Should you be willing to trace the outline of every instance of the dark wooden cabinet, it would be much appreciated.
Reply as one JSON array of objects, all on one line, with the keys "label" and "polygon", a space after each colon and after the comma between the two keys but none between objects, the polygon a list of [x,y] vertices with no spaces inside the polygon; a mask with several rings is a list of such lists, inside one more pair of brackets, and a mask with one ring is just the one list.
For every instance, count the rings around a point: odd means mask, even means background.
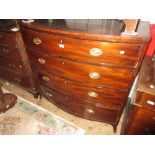
[{"label": "dark wooden cabinet", "polygon": [[127,106],[126,113],[124,121],[122,130],[122,134],[137,135],[155,135],[155,61],[153,57],[145,57],[139,75],[138,84],[137,82],[137,87],[133,96],[132,102]]},{"label": "dark wooden cabinet", "polygon": [[[116,129],[119,120],[125,105],[134,80],[137,75],[147,48],[150,38],[150,32],[149,23],[140,21],[137,26],[137,20],[132,20],[131,24],[127,21],[105,19],[107,20],[65,20],[63,19],[59,20],[53,19],[55,20],[35,20],[31,23],[20,21],[20,27],[26,47],[39,92],[56,105],[62,109],[74,115],[87,119],[109,123]],[[131,26],[135,31],[131,31]]]},{"label": "dark wooden cabinet", "polygon": [[15,20],[0,20],[0,77],[8,81],[23,87],[25,89],[34,94],[35,94],[35,88],[34,79],[31,68],[27,53],[25,47],[19,28]]}]

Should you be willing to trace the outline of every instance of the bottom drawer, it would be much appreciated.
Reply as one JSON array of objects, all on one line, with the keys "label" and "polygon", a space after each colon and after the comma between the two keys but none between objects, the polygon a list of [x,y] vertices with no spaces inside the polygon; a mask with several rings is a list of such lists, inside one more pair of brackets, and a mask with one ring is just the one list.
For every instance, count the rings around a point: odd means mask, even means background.
[{"label": "bottom drawer", "polygon": [[155,126],[152,125],[147,123],[143,123],[135,121],[133,121],[132,124],[129,129],[127,134],[130,135],[155,135]]},{"label": "bottom drawer", "polygon": [[126,126],[125,129],[125,130],[124,134],[131,135],[155,135],[155,112],[153,112],[153,111],[142,108],[139,107],[134,105],[131,109],[127,109],[132,111],[129,112],[129,113]]},{"label": "bottom drawer", "polygon": [[134,115],[135,115],[134,119],[139,122],[143,124],[150,124],[151,125],[152,124],[155,128],[155,112],[153,112],[153,111],[142,108],[135,107],[135,111]]},{"label": "bottom drawer", "polygon": [[95,106],[91,106],[86,103],[81,103],[80,101],[76,100],[75,100],[64,95],[54,90],[48,88],[44,86],[40,86],[41,89],[41,93],[51,101],[59,107],[64,110],[72,114],[86,119],[98,121],[104,122],[114,125],[112,124],[117,124],[118,119],[119,117],[120,111],[118,110],[108,109]]},{"label": "bottom drawer", "polygon": [[[42,72],[37,73],[37,77],[42,85],[46,86],[50,88],[58,91],[63,94],[72,98],[81,100],[86,102],[93,106],[97,104],[101,106],[103,108],[110,109],[114,109],[118,110],[122,109],[122,108],[126,102],[128,94],[128,92],[126,91],[122,91],[109,88],[94,88],[85,86],[70,80],[62,78],[46,72],[42,71]],[[37,71],[37,70],[38,69],[34,70]]]},{"label": "bottom drawer", "polygon": [[29,77],[27,77],[23,75],[18,74],[11,71],[5,70],[1,68],[0,69],[0,77],[8,81],[19,85],[26,88],[30,88],[30,82],[28,78]]}]

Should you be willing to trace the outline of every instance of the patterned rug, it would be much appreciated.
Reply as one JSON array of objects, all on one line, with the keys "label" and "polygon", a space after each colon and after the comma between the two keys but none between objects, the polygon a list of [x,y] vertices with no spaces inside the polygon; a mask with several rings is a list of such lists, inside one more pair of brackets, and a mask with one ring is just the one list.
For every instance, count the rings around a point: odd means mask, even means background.
[{"label": "patterned rug", "polygon": [[61,118],[38,106],[29,101],[26,100],[18,96],[18,100],[16,106],[11,109],[6,112],[7,113],[0,114],[0,135],[82,135],[86,132],[82,129],[77,127],[73,124]]}]

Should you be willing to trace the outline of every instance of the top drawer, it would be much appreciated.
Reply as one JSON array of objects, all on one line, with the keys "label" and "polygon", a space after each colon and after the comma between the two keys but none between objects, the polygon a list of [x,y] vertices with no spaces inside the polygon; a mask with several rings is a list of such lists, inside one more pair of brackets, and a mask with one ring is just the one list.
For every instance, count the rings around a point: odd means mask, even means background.
[{"label": "top drawer", "polygon": [[81,61],[85,61],[96,64],[119,65],[126,66],[130,66],[134,67],[136,65],[140,50],[140,45],[136,44],[115,43],[106,42],[92,41],[79,39],[69,38],[61,36],[57,36],[46,34],[41,33],[27,30],[23,29],[22,32],[25,41],[27,45],[28,46],[37,50],[39,50],[43,53],[48,54],[59,56],[63,56],[72,59]]},{"label": "top drawer", "polygon": [[17,46],[16,45],[15,33],[10,33],[0,32],[0,43],[11,45]]}]

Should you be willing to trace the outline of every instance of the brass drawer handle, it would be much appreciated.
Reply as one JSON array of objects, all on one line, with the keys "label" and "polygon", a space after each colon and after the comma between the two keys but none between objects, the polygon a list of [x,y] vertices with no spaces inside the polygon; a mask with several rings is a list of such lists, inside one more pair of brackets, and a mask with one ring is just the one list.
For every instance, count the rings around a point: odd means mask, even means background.
[{"label": "brass drawer handle", "polygon": [[40,42],[42,42],[40,38],[35,38],[34,37],[33,42],[38,45],[42,43]]},{"label": "brass drawer handle", "polygon": [[101,49],[97,48],[92,48],[89,50],[89,54],[92,56],[99,56],[103,54],[103,51]]},{"label": "brass drawer handle", "polygon": [[53,94],[49,92],[45,93],[48,95],[46,96],[52,97],[53,95]]},{"label": "brass drawer handle", "polygon": [[88,96],[93,97],[98,97],[98,94],[97,93],[93,91],[89,91],[88,94]]},{"label": "brass drawer handle", "polygon": [[95,113],[94,110],[88,108],[88,109],[85,110],[89,113]]},{"label": "brass drawer handle", "polygon": [[43,76],[42,79],[47,82],[48,81],[50,80],[49,77],[45,76]]},{"label": "brass drawer handle", "polygon": [[38,62],[41,64],[45,64],[46,62],[44,59],[40,58],[39,57]]},{"label": "brass drawer handle", "polygon": [[102,76],[97,72],[90,72],[89,75],[90,78],[93,79],[98,79]]}]

